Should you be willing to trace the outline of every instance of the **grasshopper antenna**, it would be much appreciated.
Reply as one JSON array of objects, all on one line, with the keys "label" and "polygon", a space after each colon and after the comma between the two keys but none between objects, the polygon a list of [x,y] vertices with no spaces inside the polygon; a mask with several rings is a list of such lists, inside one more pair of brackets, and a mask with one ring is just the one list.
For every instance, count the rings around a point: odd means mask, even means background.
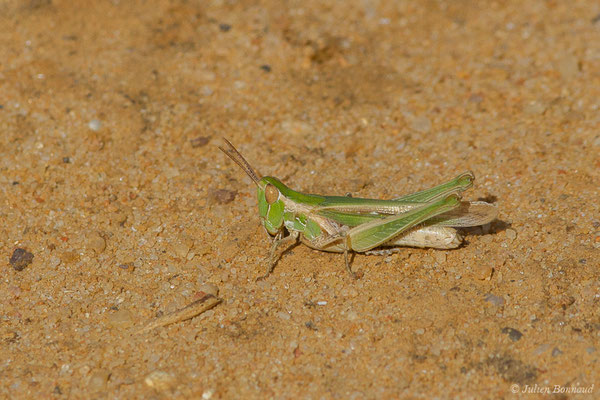
[{"label": "grasshopper antenna", "polygon": [[260,180],[258,171],[255,170],[231,143],[227,139],[223,138],[223,139],[227,146],[227,148],[220,147],[218,148],[222,151],[237,164],[241,167],[254,182],[257,186]]}]

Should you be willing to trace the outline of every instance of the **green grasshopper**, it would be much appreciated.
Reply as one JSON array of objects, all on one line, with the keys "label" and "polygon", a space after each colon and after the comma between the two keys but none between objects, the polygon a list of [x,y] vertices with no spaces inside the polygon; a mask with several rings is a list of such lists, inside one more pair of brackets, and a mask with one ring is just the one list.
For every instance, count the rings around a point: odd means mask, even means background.
[{"label": "green grasshopper", "polygon": [[269,176],[261,176],[244,158],[226,138],[227,148],[218,147],[243,169],[257,186],[258,206],[260,219],[267,232],[274,237],[268,259],[268,270],[258,279],[264,279],[272,272],[277,262],[276,251],[280,245],[300,241],[314,249],[330,252],[344,253],[346,267],[352,277],[357,278],[350,265],[348,257],[349,251],[371,254],[387,254],[399,250],[399,246],[445,249],[457,248],[464,239],[455,228],[477,226],[487,224],[496,218],[497,210],[494,205],[481,201],[461,201],[461,193],[472,186],[475,176],[470,172],[466,172],[439,186],[390,200],[355,198],[347,196],[326,196],[302,193],[291,189],[276,178]]}]

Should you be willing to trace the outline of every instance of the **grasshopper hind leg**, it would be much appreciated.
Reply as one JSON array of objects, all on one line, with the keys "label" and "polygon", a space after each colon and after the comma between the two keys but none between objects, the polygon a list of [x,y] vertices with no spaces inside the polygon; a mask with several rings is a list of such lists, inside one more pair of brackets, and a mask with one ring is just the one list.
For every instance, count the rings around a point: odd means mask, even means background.
[{"label": "grasshopper hind leg", "polygon": [[344,257],[346,268],[351,277],[356,280],[360,279],[363,275],[363,272],[361,271],[356,272],[352,270],[352,264],[354,257],[354,251],[351,256],[349,253],[351,250],[350,245],[349,238],[345,233],[343,237],[344,251]]},{"label": "grasshopper hind leg", "polygon": [[[363,272],[354,272],[351,266],[355,252],[352,250],[346,230],[332,235],[323,235],[316,238],[309,239],[303,235],[299,237],[301,241],[308,246],[314,249],[344,254],[345,265],[348,272],[353,279],[359,279],[363,276]],[[348,253],[352,252],[352,254]]]},{"label": "grasshopper hind leg", "polygon": [[352,271],[351,266],[349,260],[348,251],[349,253],[348,249],[345,249],[344,252],[344,256],[346,268],[350,275],[355,279],[356,279],[356,276],[354,272]]},{"label": "grasshopper hind leg", "polygon": [[347,249],[345,250],[344,251],[344,255],[346,268],[351,277],[356,280],[360,279],[363,275],[364,274],[360,271],[358,272],[354,272],[351,265],[354,257],[354,253],[351,255],[349,255],[349,250]]}]

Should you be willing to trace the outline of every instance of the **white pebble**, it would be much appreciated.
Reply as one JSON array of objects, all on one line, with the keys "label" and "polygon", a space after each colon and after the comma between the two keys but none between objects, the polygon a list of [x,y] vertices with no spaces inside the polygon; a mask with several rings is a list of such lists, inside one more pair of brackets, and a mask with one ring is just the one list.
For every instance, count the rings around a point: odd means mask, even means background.
[{"label": "white pebble", "polygon": [[215,285],[210,283],[206,283],[201,285],[198,289],[198,290],[210,295],[217,296],[219,291],[219,288]]},{"label": "white pebble", "polygon": [[89,130],[90,129],[96,132],[100,130],[102,126],[102,122],[100,120],[94,119],[88,123]]},{"label": "white pebble", "polygon": [[506,237],[510,240],[513,241],[515,240],[517,236],[517,232],[513,229],[507,229],[505,233]]},{"label": "white pebble", "polygon": [[287,312],[281,311],[280,310],[277,314],[278,317],[283,320],[290,320],[291,317],[290,316]]}]

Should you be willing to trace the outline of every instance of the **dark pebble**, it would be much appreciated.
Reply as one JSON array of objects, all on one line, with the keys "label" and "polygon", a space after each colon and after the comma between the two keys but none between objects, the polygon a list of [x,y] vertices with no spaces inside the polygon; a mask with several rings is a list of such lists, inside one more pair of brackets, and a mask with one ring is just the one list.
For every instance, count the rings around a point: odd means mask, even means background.
[{"label": "dark pebble", "polygon": [[123,263],[118,265],[118,267],[124,270],[133,270],[134,268],[134,264],[133,262],[129,262],[127,263]]},{"label": "dark pebble", "polygon": [[26,250],[21,248],[16,248],[9,260],[10,265],[17,271],[21,271],[30,264],[31,264],[33,259],[34,255]]},{"label": "dark pebble", "polygon": [[305,327],[311,330],[315,330],[316,331],[317,329],[315,325],[312,321],[308,321],[305,323]]},{"label": "dark pebble", "polygon": [[551,355],[553,356],[551,357],[556,357],[564,353],[558,348],[556,346],[552,351]]},{"label": "dark pebble", "polygon": [[264,64],[265,65],[261,65],[260,68],[264,71],[268,73],[268,72],[272,72],[270,71],[272,70],[270,65]]},{"label": "dark pebble", "polygon": [[62,160],[63,163],[70,163],[71,161],[69,157],[63,157]]},{"label": "dark pebble", "polygon": [[225,23],[221,23],[220,25],[219,23],[219,29],[223,32],[227,32],[231,29],[231,25]]},{"label": "dark pebble", "polygon": [[233,191],[225,189],[217,189],[212,191],[211,190],[210,196],[214,202],[218,203],[219,204],[226,204],[232,202],[235,198],[237,194],[237,191]]},{"label": "dark pebble", "polygon": [[501,332],[505,334],[508,334],[509,339],[516,342],[516,341],[520,340],[523,335],[521,332],[513,328],[508,327],[504,327]]},{"label": "dark pebble", "polygon": [[200,136],[190,140],[191,146],[194,148],[196,148],[204,146],[209,143],[210,137],[206,136]]},{"label": "dark pebble", "polygon": [[500,307],[504,305],[505,301],[503,298],[492,294],[487,294],[484,301],[489,302],[496,306]]}]

